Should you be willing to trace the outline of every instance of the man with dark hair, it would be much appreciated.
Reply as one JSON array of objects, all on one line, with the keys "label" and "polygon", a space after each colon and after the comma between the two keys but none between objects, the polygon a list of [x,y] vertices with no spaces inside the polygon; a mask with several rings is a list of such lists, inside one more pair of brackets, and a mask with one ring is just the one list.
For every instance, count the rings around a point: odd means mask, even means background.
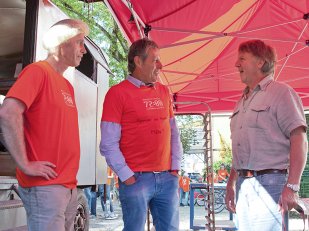
[{"label": "man with dark hair", "polygon": [[[306,124],[303,107],[300,98],[292,88],[285,84],[274,81],[273,77],[276,58],[274,49],[259,40],[250,40],[239,45],[238,58],[235,65],[239,71],[241,80],[246,86],[243,95],[237,104],[231,118],[231,131],[233,160],[231,171],[226,190],[226,204],[228,209],[237,214],[238,222],[238,230],[243,231],[251,230],[256,231],[276,231],[282,230],[282,213],[296,207],[300,185],[300,180],[306,161],[307,148],[306,131]],[[236,192],[236,207],[235,204],[235,190]]]},{"label": "man with dark hair", "polygon": [[8,150],[17,164],[16,175],[19,185],[19,192],[27,214],[28,231],[69,231],[73,230],[77,204],[77,173],[79,166],[80,153],[79,132],[77,110],[74,97],[74,90],[70,82],[63,77],[64,71],[70,66],[75,67],[79,65],[82,57],[86,52],[84,45],[84,38],[88,33],[88,26],[80,20],[66,19],[55,24],[49,29],[44,38],[43,43],[48,52],[48,57],[44,60],[28,65],[21,73],[16,82],[9,91],[0,109],[0,124]]},{"label": "man with dark hair", "polygon": [[101,143],[100,148],[101,152],[106,158],[108,164],[119,177],[119,191],[124,223],[124,231],[144,231],[148,207],[150,209],[155,227],[157,231],[178,230],[179,222],[178,171],[180,167],[182,148],[179,133],[173,113],[172,104],[168,89],[157,81],[162,65],[160,61],[158,45],[154,42],[146,38],[134,42],[130,48],[128,56],[128,67],[130,74],[125,80],[110,89],[105,97],[101,127]]}]

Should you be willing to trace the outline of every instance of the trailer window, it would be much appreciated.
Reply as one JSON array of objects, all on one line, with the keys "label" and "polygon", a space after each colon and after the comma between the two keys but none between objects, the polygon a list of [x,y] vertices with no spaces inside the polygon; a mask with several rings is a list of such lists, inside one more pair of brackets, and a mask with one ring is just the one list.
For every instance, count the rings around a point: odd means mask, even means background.
[{"label": "trailer window", "polygon": [[88,48],[85,46],[87,53],[85,54],[84,55],[79,66],[76,69],[82,73],[93,81],[96,82],[95,73],[95,68],[96,64],[95,60],[91,54]]}]

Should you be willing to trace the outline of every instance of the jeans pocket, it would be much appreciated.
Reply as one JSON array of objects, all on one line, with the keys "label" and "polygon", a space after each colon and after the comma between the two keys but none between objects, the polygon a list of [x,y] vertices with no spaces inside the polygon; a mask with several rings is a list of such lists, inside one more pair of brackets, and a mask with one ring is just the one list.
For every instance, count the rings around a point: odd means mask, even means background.
[{"label": "jeans pocket", "polygon": [[260,183],[263,185],[273,186],[277,185],[280,186],[285,184],[286,182],[286,175],[284,174],[264,174],[266,175],[261,175],[260,179]]},{"label": "jeans pocket", "polygon": [[177,175],[172,174],[172,172],[168,172],[170,176],[171,175],[173,177],[177,178],[177,180],[179,176]]}]

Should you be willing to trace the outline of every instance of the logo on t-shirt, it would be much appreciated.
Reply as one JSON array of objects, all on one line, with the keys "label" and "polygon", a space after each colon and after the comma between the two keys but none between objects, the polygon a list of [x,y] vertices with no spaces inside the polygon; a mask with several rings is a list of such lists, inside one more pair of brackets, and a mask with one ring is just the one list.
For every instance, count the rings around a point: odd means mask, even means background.
[{"label": "logo on t-shirt", "polygon": [[160,109],[165,107],[164,106],[162,100],[159,98],[150,98],[148,99],[143,99],[143,102],[145,106],[146,110]]},{"label": "logo on t-shirt", "polygon": [[64,101],[66,105],[71,107],[75,107],[74,104],[72,96],[68,93],[63,91],[63,90],[61,91],[64,98]]}]

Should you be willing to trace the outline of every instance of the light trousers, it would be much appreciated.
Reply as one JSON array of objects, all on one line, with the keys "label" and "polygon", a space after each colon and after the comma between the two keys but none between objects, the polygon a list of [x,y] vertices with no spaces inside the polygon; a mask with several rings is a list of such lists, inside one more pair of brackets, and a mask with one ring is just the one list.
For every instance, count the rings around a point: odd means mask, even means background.
[{"label": "light trousers", "polygon": [[236,191],[237,199],[236,206],[237,226],[239,231],[282,231],[282,214],[279,209],[279,205],[278,203],[284,186],[286,182],[286,174],[265,174],[258,176],[249,178],[239,177],[238,178],[236,186]]},{"label": "light trousers", "polygon": [[74,221],[78,204],[77,199],[77,189],[69,189],[61,185],[50,185],[48,186],[39,186],[28,188],[19,187],[19,192],[25,208],[27,216],[27,225],[29,231],[70,231],[74,230]]}]

